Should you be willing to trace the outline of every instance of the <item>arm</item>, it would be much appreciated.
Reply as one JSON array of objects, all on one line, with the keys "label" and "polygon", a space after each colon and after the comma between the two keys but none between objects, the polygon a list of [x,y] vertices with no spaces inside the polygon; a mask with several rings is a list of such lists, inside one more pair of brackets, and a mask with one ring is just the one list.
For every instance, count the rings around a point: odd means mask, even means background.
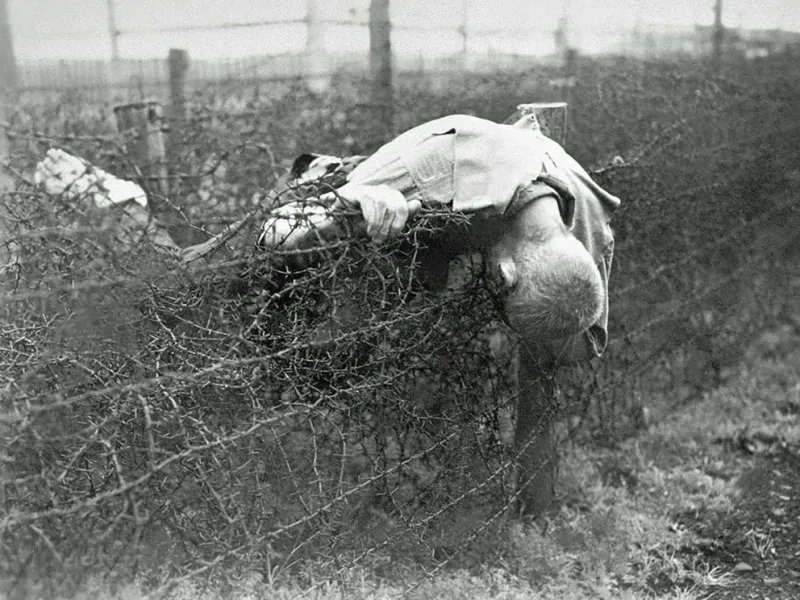
[{"label": "arm", "polygon": [[337,219],[345,208],[357,208],[363,220],[362,227],[375,243],[382,243],[388,238],[399,235],[410,216],[420,209],[420,203],[415,200],[408,202],[402,193],[386,185],[364,185],[348,183],[334,192],[324,193],[312,202],[291,202],[272,211],[269,218],[264,222],[258,242],[259,246],[291,248],[300,247],[313,236],[330,236],[331,231],[336,231]]},{"label": "arm", "polygon": [[396,190],[385,184],[375,186],[347,183],[336,192],[339,197],[344,204],[359,207],[365,222],[367,235],[376,243],[381,243],[388,238],[399,235],[409,218],[419,210],[421,203],[415,199],[408,201],[400,191]]},{"label": "arm", "polygon": [[[263,225],[258,245],[266,247],[298,248],[321,236],[327,238],[343,234],[337,224],[348,208],[355,209],[362,222],[357,224],[356,229],[365,231],[374,242],[380,243],[402,231],[409,217],[419,210],[421,203],[414,193],[415,186],[397,151],[395,140],[387,144],[366,160],[362,157],[352,160],[316,155],[303,155],[296,160],[280,195],[297,200],[273,209]],[[338,188],[333,192],[318,195],[314,193],[318,188]]]}]

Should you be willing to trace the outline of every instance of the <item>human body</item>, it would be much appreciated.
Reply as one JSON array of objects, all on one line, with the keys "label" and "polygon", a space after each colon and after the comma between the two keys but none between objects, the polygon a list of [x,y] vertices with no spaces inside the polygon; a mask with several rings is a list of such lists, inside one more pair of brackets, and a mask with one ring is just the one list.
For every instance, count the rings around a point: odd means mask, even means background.
[{"label": "human body", "polygon": [[[335,194],[348,204],[359,205],[369,235],[377,242],[399,233],[419,206],[445,206],[471,215],[470,226],[445,233],[431,241],[422,271],[445,274],[449,260],[464,252],[481,252],[500,282],[505,317],[522,339],[519,373],[520,394],[516,434],[525,509],[538,514],[552,501],[555,453],[553,430],[555,414],[552,374],[559,364],[599,356],[607,345],[608,279],[613,253],[613,238],[608,220],[620,201],[593,182],[584,169],[559,146],[523,120],[512,126],[456,114],[420,125],[397,137],[355,167]],[[73,158],[51,151],[37,170],[37,179],[52,193],[93,193],[95,205],[124,204],[121,241],[130,244],[147,234],[158,249],[191,263],[207,255],[242,227],[242,221],[229,231],[200,245],[181,249],[152,220],[145,197],[135,199],[125,190],[112,199],[113,178]],[[270,246],[293,234],[301,222],[279,207],[265,223],[258,243]],[[319,165],[323,174],[338,162],[324,157],[316,161],[301,160],[295,179],[309,181]],[[317,223],[326,223],[329,213],[316,212]]]},{"label": "human body", "polygon": [[470,116],[452,115],[415,127],[388,143],[354,169],[336,193],[348,203],[360,205],[370,236],[379,241],[399,233],[418,206],[445,206],[472,215],[470,228],[444,234],[433,242],[434,252],[427,253],[423,271],[444,272],[448,261],[464,252],[481,252],[501,281],[505,317],[522,339],[519,369],[519,398],[515,439],[519,452],[521,494],[526,512],[541,513],[552,501],[556,454],[554,437],[555,403],[552,376],[559,364],[601,356],[607,342],[608,304],[608,278],[612,262],[614,238],[608,221],[621,201],[594,183],[584,169],[555,142],[546,137],[524,120],[514,125],[503,125]]}]

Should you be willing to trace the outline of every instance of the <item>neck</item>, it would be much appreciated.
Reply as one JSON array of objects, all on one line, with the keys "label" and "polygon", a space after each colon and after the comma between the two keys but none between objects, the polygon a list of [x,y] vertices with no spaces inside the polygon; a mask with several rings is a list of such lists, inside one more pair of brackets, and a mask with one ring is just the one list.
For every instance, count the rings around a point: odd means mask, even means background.
[{"label": "neck", "polygon": [[554,236],[567,234],[568,230],[563,221],[558,202],[555,196],[547,196],[532,202],[520,211],[514,218],[512,228],[513,235],[519,240],[526,239],[538,239],[542,241],[546,241]]},{"label": "neck", "polygon": [[501,228],[487,246],[487,256],[491,264],[499,265],[505,260],[518,260],[520,252],[526,253],[531,244],[535,245],[544,244],[558,238],[572,237],[562,219],[557,199],[553,196],[546,196],[530,203],[521,210],[509,221],[504,221]]}]

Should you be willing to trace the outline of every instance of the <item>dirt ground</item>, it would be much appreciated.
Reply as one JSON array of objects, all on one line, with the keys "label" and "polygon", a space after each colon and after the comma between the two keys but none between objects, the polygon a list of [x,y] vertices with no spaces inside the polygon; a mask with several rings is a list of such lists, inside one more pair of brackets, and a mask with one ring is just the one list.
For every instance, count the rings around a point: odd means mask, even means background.
[{"label": "dirt ground", "polygon": [[[735,446],[732,450],[742,453],[743,458],[736,463],[741,494],[733,509],[729,514],[706,521],[699,514],[696,526],[701,533],[716,541],[703,551],[711,565],[735,573],[736,577],[729,586],[709,590],[713,599],[751,599],[787,600],[800,598],[800,444],[787,445],[778,439],[764,439],[755,438],[734,440]],[[798,415],[800,406],[794,406],[794,416]]]},{"label": "dirt ground", "polygon": [[709,542],[699,549],[710,565],[733,575],[723,586],[709,586],[703,590],[705,597],[720,600],[738,599],[787,600],[800,598],[800,434],[800,330],[799,326],[784,330],[780,348],[766,351],[772,355],[777,390],[765,389],[763,397],[755,402],[764,418],[742,424],[740,429],[730,435],[716,436],[714,453],[722,459],[713,463],[717,471],[716,476],[733,481],[737,489],[731,510],[707,514],[699,513],[684,515],[683,523]]}]

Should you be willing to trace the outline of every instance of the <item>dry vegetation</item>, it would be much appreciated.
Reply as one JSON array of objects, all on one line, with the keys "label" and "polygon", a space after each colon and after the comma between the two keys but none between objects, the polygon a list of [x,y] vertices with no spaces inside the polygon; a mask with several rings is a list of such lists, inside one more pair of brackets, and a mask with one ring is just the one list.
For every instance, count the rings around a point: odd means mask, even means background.
[{"label": "dry vegetation", "polygon": [[[697,64],[585,63],[572,96],[567,146],[624,203],[614,223],[617,236],[612,298],[612,343],[604,361],[558,374],[565,419],[560,507],[545,530],[518,522],[513,513],[513,453],[507,443],[513,396],[507,355],[491,351],[496,308],[477,268],[450,294],[430,297],[415,280],[415,256],[430,231],[455,216],[424,213],[401,239],[377,249],[356,237],[315,250],[314,260],[254,251],[249,244],[224,249],[213,264],[191,271],[162,258],[145,239],[121,252],[110,213],[47,196],[23,181],[46,148],[56,144],[124,177],[132,167],[103,110],[74,100],[23,105],[9,121],[19,185],[2,197],[5,233],[0,371],[3,453],[0,561],[4,593],[11,597],[169,594],[176,598],[336,596],[371,597],[526,597],[696,597],[703,589],[732,582],[731,566],[706,551],[715,540],[701,525],[735,507],[738,492],[729,467],[737,451],[713,440],[735,438],[744,421],[763,424],[794,448],[796,431],[775,415],[798,402],[792,368],[745,356],[745,349],[765,330],[796,336],[797,232],[797,70],[790,57],[780,57],[713,77]],[[180,242],[199,241],[250,211],[256,224],[267,208],[261,198],[298,152],[359,153],[375,149],[380,129],[359,101],[362,83],[342,78],[327,97],[315,97],[292,85],[280,90],[233,86],[196,95],[188,120],[170,123],[171,228]],[[504,120],[518,102],[550,99],[546,71],[512,76],[455,78],[441,90],[421,81],[405,82],[396,92],[399,129],[454,111]],[[333,326],[344,299],[359,304],[366,319]],[[761,531],[746,538],[769,559]],[[639,436],[646,412],[660,425]],[[779,340],[776,359],[798,354]],[[756,366],[731,379],[745,358]]]}]

